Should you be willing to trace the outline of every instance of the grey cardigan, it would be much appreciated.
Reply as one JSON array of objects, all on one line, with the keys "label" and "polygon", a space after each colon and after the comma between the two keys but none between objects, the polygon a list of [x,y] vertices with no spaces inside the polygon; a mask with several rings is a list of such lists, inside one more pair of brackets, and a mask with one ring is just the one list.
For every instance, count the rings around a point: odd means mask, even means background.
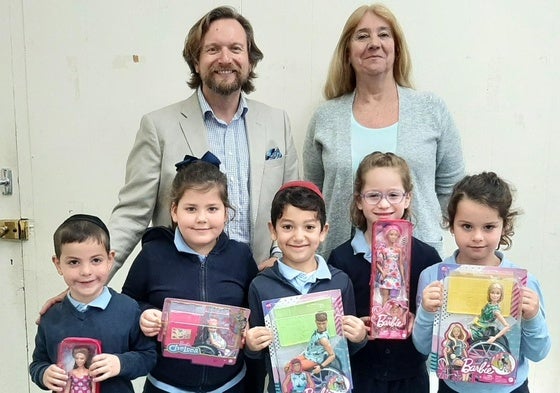
[{"label": "grey cardigan", "polygon": [[[452,117],[443,101],[431,93],[421,92],[398,86],[399,102],[399,116],[396,154],[405,159],[411,169],[414,188],[412,203],[414,233],[416,237],[433,246],[441,253],[443,248],[441,226],[442,216],[441,209],[445,209],[454,184],[464,176],[464,166],[460,136],[454,124]],[[305,178],[318,185],[325,196],[327,207],[327,218],[331,228],[321,250],[322,255],[327,259],[333,249],[350,238],[352,226],[349,212],[353,189],[353,181],[351,147],[351,118],[354,92],[323,103],[315,112],[309,124],[303,150],[303,165]],[[375,139],[372,137],[371,152],[376,150]]]}]

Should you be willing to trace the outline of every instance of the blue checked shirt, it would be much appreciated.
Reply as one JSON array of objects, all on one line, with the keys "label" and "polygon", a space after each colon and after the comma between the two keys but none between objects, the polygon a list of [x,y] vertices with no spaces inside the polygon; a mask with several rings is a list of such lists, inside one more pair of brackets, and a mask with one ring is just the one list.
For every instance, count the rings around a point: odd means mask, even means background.
[{"label": "blue checked shirt", "polygon": [[225,230],[230,238],[249,244],[251,239],[250,228],[249,163],[249,150],[246,129],[245,118],[248,108],[245,97],[241,95],[238,109],[229,125],[215,116],[213,111],[203,95],[201,89],[197,89],[198,99],[202,110],[208,137],[208,143],[211,152],[219,158],[221,162],[220,169],[227,175],[229,200],[235,211],[235,215],[230,211],[230,219]]}]

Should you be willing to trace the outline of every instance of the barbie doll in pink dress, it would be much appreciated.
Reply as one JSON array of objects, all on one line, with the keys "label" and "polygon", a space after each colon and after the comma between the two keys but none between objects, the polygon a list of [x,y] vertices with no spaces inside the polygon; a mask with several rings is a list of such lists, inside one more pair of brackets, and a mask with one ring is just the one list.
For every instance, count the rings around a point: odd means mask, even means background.
[{"label": "barbie doll in pink dress", "polygon": [[96,384],[92,382],[92,378],[89,374],[89,366],[91,362],[91,355],[90,350],[86,347],[76,347],[71,351],[75,362],[74,367],[70,372],[68,382],[63,393],[97,393],[95,388]]},{"label": "barbie doll in pink dress", "polygon": [[397,298],[403,285],[404,269],[404,258],[403,251],[399,243],[401,235],[401,231],[399,227],[395,225],[387,225],[383,231],[383,237],[384,239],[383,246],[378,248],[376,253],[379,287],[383,306],[390,297]]}]

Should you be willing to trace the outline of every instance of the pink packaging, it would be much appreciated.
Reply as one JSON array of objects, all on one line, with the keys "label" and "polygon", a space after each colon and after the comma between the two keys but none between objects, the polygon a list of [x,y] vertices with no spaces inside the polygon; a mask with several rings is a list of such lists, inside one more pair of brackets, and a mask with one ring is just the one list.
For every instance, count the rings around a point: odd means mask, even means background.
[{"label": "pink packaging", "polygon": [[236,363],[238,352],[242,345],[242,339],[250,311],[245,308],[204,302],[170,298],[166,298],[162,312],[162,320],[163,326],[158,337],[161,342],[163,356],[173,358],[188,359],[197,364],[219,367],[226,365],[232,365]]},{"label": "pink packaging", "polygon": [[429,360],[430,367],[436,371],[439,378],[454,381],[512,385],[516,382],[522,334],[521,324],[522,292],[527,282],[527,273],[525,269],[470,265],[441,264],[438,278],[444,282],[444,303],[434,319],[432,350]]},{"label": "pink packaging", "polygon": [[89,375],[78,375],[83,368],[88,369],[91,363],[92,358],[102,352],[100,340],[84,337],[67,337],[59,344],[57,361],[57,365],[65,370],[70,377],[68,381],[70,384],[72,392],[72,384],[78,384],[84,393],[100,393],[101,389],[99,383],[94,383]]},{"label": "pink packaging", "polygon": [[405,339],[407,335],[407,330],[409,306],[410,264],[412,236],[412,224],[406,220],[379,220],[374,223],[372,234],[372,254],[371,293],[370,303],[371,307],[371,327],[370,334],[371,338],[392,339]]}]

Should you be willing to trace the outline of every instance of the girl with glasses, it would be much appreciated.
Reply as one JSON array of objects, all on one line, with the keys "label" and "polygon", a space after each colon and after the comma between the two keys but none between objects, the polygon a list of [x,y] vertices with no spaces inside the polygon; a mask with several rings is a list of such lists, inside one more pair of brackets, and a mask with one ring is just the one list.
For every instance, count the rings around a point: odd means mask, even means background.
[{"label": "girl with glasses", "polygon": [[[350,278],[354,287],[357,315],[369,325],[370,319],[370,288],[372,265],[372,258],[375,264],[376,256],[372,256],[372,233],[374,223],[379,219],[411,219],[412,187],[411,172],[405,160],[392,153],[373,152],[364,157],[360,163],[356,173],[350,214],[355,230],[354,236],[332,251],[328,263],[346,272]],[[410,337],[414,315],[409,315],[408,336],[405,340],[386,340],[380,339],[370,340],[363,349],[351,356],[351,365],[355,392],[371,392],[378,391],[410,393],[429,393],[429,379],[425,362],[427,358],[415,349]],[[410,286],[410,298],[417,297],[417,284],[420,273],[423,269],[441,260],[436,250],[431,246],[413,237],[411,251]],[[410,301],[410,312],[416,313],[415,301]]]}]

